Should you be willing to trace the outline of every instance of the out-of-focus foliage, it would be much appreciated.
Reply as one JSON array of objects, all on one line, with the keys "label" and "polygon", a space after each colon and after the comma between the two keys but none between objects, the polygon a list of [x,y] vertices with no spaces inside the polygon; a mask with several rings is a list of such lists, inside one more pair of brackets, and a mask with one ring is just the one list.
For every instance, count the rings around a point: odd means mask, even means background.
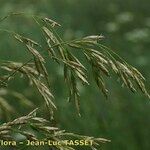
[{"label": "out-of-focus foliage", "polygon": [[[124,1],[120,0],[81,0],[35,0],[29,1],[25,0],[19,1],[15,0],[9,1],[5,1],[1,0],[0,13],[2,17],[11,12],[23,12],[31,14],[35,14],[44,15],[56,20],[62,24],[63,28],[67,29],[64,35],[63,35],[65,39],[69,40],[75,37],[79,38],[91,34],[102,34],[106,37],[105,40],[107,44],[114,49],[114,51],[120,54],[131,64],[137,67],[143,73],[146,78],[148,83],[150,82],[149,68],[150,62],[149,41],[150,33],[150,23],[149,8],[150,4],[149,0],[128,0]],[[82,117],[78,118],[75,113],[75,111],[71,109],[71,104],[66,103],[66,99],[67,93],[61,80],[62,70],[54,64],[48,67],[52,75],[50,79],[55,92],[57,102],[59,111],[57,114],[57,121],[62,127],[71,131],[76,131],[82,134],[109,137],[112,141],[110,144],[106,145],[105,149],[120,149],[139,150],[143,149],[146,150],[150,149],[149,138],[150,140],[150,131],[149,102],[144,96],[130,94],[130,92],[122,90],[114,81],[108,82],[109,88],[111,89],[111,93],[108,97],[110,99],[106,101],[94,86],[86,88],[80,87],[81,95],[81,111]],[[26,59],[27,53],[19,46],[11,47],[15,44],[15,40],[10,39],[8,35],[1,33],[0,36],[3,40],[0,43],[0,59],[19,60],[21,61]],[[31,32],[37,41],[42,41],[41,37],[36,26],[33,26],[33,22],[27,19],[18,19],[14,18],[2,23],[0,28],[7,27],[10,29],[31,37]],[[26,83],[22,83],[18,78],[16,85],[12,84],[8,88],[18,91],[23,91],[26,96],[40,104],[40,100],[38,96],[36,96],[36,91],[32,90]],[[26,112],[26,108],[18,108],[18,112]],[[58,78],[54,78],[53,74],[57,74]],[[93,75],[89,75],[90,79]],[[149,84],[147,86],[149,90]],[[35,95],[34,97],[30,95]],[[69,117],[69,122],[67,121]]]}]

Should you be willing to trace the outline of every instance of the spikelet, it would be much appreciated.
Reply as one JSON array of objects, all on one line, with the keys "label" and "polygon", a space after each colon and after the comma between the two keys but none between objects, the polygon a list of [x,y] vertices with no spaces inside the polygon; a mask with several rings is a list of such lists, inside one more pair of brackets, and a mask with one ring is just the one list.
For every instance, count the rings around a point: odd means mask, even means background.
[{"label": "spikelet", "polygon": [[60,27],[61,25],[55,21],[49,18],[43,18],[42,20],[45,22],[50,24],[52,26],[50,27],[55,27],[56,26]]}]

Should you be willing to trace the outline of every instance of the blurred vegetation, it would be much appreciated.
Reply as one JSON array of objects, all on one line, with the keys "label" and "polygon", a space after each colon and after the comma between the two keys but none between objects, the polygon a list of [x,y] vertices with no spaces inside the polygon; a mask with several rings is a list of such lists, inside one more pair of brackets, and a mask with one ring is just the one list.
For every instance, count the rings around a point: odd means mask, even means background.
[{"label": "blurred vegetation", "polygon": [[[29,0],[16,1],[18,0],[7,1],[1,0],[0,10],[1,18],[11,12],[24,12],[28,14],[36,14],[46,16],[55,20],[57,20],[64,27],[59,31],[66,40],[75,38],[79,38],[87,35],[96,34],[103,34],[105,37],[105,44],[121,55],[126,60],[141,71],[147,80],[147,88],[150,89],[150,75],[149,71],[150,61],[150,43],[150,18],[149,14],[150,0],[128,0],[124,1],[120,0],[81,0]],[[131,92],[124,88],[120,88],[119,84],[115,82],[115,78],[108,81],[108,85],[111,90],[108,101],[107,101],[95,87],[94,83],[90,86],[85,88],[81,87],[81,110],[82,118],[78,117],[74,108],[71,104],[67,103],[67,92],[62,81],[62,70],[53,64],[48,66],[50,73],[50,80],[54,91],[53,92],[56,96],[56,104],[59,110],[56,115],[56,124],[62,128],[70,131],[93,136],[104,137],[112,140],[112,142],[105,145],[104,149],[119,150],[150,150],[150,119],[149,115],[150,111],[150,105],[148,99],[140,94],[133,95]],[[42,41],[41,36],[37,27],[29,18],[14,17],[2,23],[0,28],[6,28],[12,30],[14,30],[19,33],[32,38],[38,41]],[[20,45],[19,45],[4,32],[0,32],[1,41],[0,44],[0,60],[26,60],[27,55]],[[23,91],[27,98],[32,99],[40,106],[40,97],[36,96],[36,91],[32,91],[26,82],[22,82],[19,78],[14,84],[10,84],[9,88],[15,91],[19,92]],[[10,117],[14,118],[20,114],[30,112],[24,107],[22,108],[18,107],[17,114],[14,114]],[[7,121],[5,120],[0,120],[0,122]]]}]

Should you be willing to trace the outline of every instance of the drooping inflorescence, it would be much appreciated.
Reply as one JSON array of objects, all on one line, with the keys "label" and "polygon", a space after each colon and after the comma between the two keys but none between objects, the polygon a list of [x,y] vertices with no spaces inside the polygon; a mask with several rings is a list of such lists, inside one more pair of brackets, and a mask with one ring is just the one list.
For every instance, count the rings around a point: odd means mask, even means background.
[{"label": "drooping inflorescence", "polygon": [[[20,77],[27,78],[30,84],[34,86],[45,101],[46,105],[50,111],[53,117],[53,110],[57,109],[54,99],[55,96],[52,94],[51,89],[49,78],[49,74],[45,64],[48,59],[55,62],[63,67],[64,73],[64,79],[68,87],[69,93],[69,101],[74,101],[79,115],[80,115],[80,92],[78,88],[78,83],[81,82],[85,85],[91,85],[90,81],[87,74],[92,73],[95,81],[98,87],[107,99],[109,90],[106,85],[104,77],[110,77],[115,75],[119,78],[123,85],[130,89],[132,92],[136,92],[138,90],[142,91],[149,99],[150,97],[148,93],[144,84],[145,79],[142,75],[137,69],[130,65],[123,59],[112,50],[101,43],[104,38],[102,35],[97,35],[87,36],[82,38],[69,41],[64,41],[56,31],[55,27],[60,27],[60,24],[48,18],[41,17],[37,16],[31,16],[38,25],[42,32],[43,33],[46,46],[46,50],[42,44],[43,43],[36,42],[30,38],[21,35],[17,33],[8,31],[9,30],[2,30],[10,34],[19,42],[25,47],[29,54],[30,58],[26,62],[4,61],[0,63],[0,69],[6,71],[7,73],[0,77],[1,90],[7,91],[7,84],[9,84],[9,81],[14,79],[16,74],[20,74]],[[45,126],[46,120],[33,116],[35,111],[28,115],[7,123],[0,126],[0,137],[7,137],[11,138],[11,134],[8,133],[15,131],[23,135],[27,138],[37,139],[37,137],[25,131],[20,131],[18,127],[14,129],[14,126],[18,126],[29,123],[37,131],[44,131],[45,138],[53,138],[53,140],[61,140],[57,137],[66,136],[74,136],[78,138],[89,139],[95,140],[95,145],[99,144],[96,142],[107,142],[107,140],[98,138],[98,139],[91,137],[81,136],[71,133],[67,133],[58,129],[51,127]],[[13,107],[7,102],[0,93],[0,106],[9,111],[13,111]],[[33,105],[30,101],[17,92],[12,92],[15,96],[25,100],[27,105]],[[76,52],[81,54],[85,59],[81,59],[76,53]],[[41,49],[49,54],[45,55],[38,49]],[[91,72],[86,66],[87,62],[91,67]],[[11,16],[9,15],[1,19],[4,20]],[[65,147],[66,150],[72,150],[68,147]],[[61,147],[57,147],[59,150],[64,149]],[[91,149],[94,149],[94,146],[91,146]],[[32,122],[37,121],[37,124]],[[20,15],[14,13],[13,15]]]}]

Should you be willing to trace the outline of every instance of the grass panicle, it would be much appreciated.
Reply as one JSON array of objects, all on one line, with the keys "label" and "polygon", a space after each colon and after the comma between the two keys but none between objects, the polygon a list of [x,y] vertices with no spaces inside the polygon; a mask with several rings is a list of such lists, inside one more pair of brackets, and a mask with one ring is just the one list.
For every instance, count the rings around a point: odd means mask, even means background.
[{"label": "grass panicle", "polygon": [[[122,85],[126,87],[134,93],[140,90],[143,94],[150,98],[150,96],[146,88],[144,83],[145,79],[141,73],[137,69],[130,65],[114,51],[102,44],[102,40],[105,38],[101,35],[92,35],[77,39],[69,41],[64,41],[57,32],[56,27],[60,27],[61,25],[55,21],[51,19],[46,17],[42,17],[34,15],[29,15],[37,24],[43,34],[44,39],[45,43],[37,42],[31,38],[26,37],[19,34],[15,32],[10,31],[6,29],[1,29],[0,32],[5,32],[11,35],[18,41],[24,45],[29,53],[30,59],[25,62],[5,61],[0,62],[0,69],[5,72],[0,77],[0,106],[3,112],[14,112],[14,107],[8,103],[7,99],[3,96],[10,94],[18,99],[21,99],[25,104],[29,106],[34,104],[23,95],[20,93],[14,91],[8,92],[8,85],[11,79],[12,81],[18,74],[22,78],[27,78],[30,84],[34,86],[45,101],[46,106],[47,106],[53,116],[53,110],[56,110],[57,108],[54,101],[54,97],[52,93],[50,88],[49,73],[47,68],[45,64],[50,60],[51,61],[57,62],[57,64],[63,67],[64,73],[64,80],[68,87],[69,94],[69,101],[74,101],[77,111],[80,117],[80,92],[78,89],[79,82],[81,82],[85,85],[91,85],[90,81],[88,78],[89,73],[93,74],[94,81],[95,81],[98,87],[105,97],[108,98],[109,89],[107,87],[105,80],[105,78],[109,78],[115,74],[120,80]],[[27,139],[36,140],[40,138],[36,136],[35,132],[39,132],[43,134],[42,139],[51,139],[55,141],[61,141],[67,137],[74,137],[80,139],[84,139],[93,140],[93,144],[90,148],[93,150],[99,149],[99,145],[110,141],[105,139],[78,135],[73,133],[68,133],[63,130],[60,130],[56,127],[51,127],[49,121],[42,118],[36,116],[37,109],[25,116],[16,119],[10,122],[5,123],[0,126],[0,138],[8,139],[9,138],[13,139],[12,133],[21,134]],[[62,143],[61,147],[60,145],[55,146],[56,149],[65,150],[74,150],[74,147],[67,146]],[[0,22],[5,20],[12,16],[19,16],[17,15],[27,16],[23,13],[12,13],[1,19]],[[77,53],[81,54],[86,58],[82,60]],[[92,72],[88,71],[90,70],[87,66],[87,62],[91,67]],[[45,52],[49,53],[45,57]],[[32,134],[28,131],[32,130]],[[86,62],[82,61],[86,59]]]}]

